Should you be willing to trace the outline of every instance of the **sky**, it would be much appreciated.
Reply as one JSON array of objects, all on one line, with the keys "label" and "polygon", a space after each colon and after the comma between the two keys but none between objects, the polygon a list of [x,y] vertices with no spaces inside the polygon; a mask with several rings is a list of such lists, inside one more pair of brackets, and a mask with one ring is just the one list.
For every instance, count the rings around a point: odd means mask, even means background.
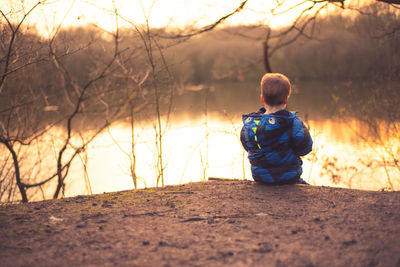
[{"label": "sky", "polygon": [[[200,27],[213,23],[221,17],[235,10],[243,0],[155,0],[114,0],[117,9],[121,17],[118,22],[119,26],[128,26],[127,20],[137,25],[145,23],[147,17],[150,27],[159,27],[182,28],[190,26]],[[35,25],[39,32],[44,35],[50,35],[60,24],[64,27],[71,26],[79,26],[93,24],[111,32],[115,28],[116,24],[115,18],[110,11],[114,9],[112,0],[47,0],[45,4],[41,5],[32,12],[26,22],[30,25]],[[284,1],[280,0],[249,0],[244,9],[227,20],[224,25],[250,24],[261,23],[274,28],[289,25],[308,4],[304,4],[277,16],[268,15],[273,8],[277,12],[288,9],[288,2],[291,6],[303,1],[299,0]],[[15,20],[21,18],[23,5],[27,11],[38,0],[0,0],[1,10],[11,18]],[[277,6],[278,2],[284,2],[282,6]],[[12,16],[18,14],[20,16]]]}]

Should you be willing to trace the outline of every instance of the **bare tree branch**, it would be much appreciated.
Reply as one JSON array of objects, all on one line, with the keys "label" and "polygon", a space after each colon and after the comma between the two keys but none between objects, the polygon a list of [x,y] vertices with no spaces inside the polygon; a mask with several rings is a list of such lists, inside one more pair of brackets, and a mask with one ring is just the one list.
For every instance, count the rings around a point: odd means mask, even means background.
[{"label": "bare tree branch", "polygon": [[391,4],[400,5],[400,0],[377,0],[375,1],[387,3]]},{"label": "bare tree branch", "polygon": [[4,17],[7,22],[11,32],[11,35],[9,43],[8,48],[7,54],[5,60],[5,64],[4,69],[1,74],[0,81],[0,93],[2,92],[7,75],[11,58],[12,50],[13,52],[13,47],[17,33],[24,22],[25,20],[34,9],[41,4],[41,1],[39,1],[34,5],[32,6],[28,12],[24,14],[22,18],[18,23],[15,29],[10,21],[1,9],[0,10],[0,14]]},{"label": "bare tree branch", "polygon": [[180,38],[189,38],[212,30],[227,19],[237,13],[238,13],[243,10],[248,0],[245,0],[233,11],[230,13],[218,19],[218,20],[211,24],[206,26],[201,29],[190,33],[184,34],[180,34],[168,36],[161,36],[160,34],[160,37],[173,39]]}]

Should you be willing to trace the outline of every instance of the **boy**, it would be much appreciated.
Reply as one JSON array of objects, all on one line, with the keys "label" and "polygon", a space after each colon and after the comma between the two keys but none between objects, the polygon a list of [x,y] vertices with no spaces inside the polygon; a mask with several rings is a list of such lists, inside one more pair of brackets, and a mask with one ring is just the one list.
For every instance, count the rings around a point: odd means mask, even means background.
[{"label": "boy", "polygon": [[289,184],[300,183],[307,184],[304,180],[300,178],[302,171],[302,160],[299,158],[309,153],[312,149],[313,142],[307,129],[300,118],[296,116],[296,112],[288,112],[286,108],[291,92],[291,84],[287,77],[281,74],[275,73],[266,73],[261,80],[261,100],[265,106],[258,111],[243,115],[243,121],[244,125],[241,131],[241,141],[244,148],[248,153],[248,157],[251,164],[252,177],[255,181],[270,184]]}]

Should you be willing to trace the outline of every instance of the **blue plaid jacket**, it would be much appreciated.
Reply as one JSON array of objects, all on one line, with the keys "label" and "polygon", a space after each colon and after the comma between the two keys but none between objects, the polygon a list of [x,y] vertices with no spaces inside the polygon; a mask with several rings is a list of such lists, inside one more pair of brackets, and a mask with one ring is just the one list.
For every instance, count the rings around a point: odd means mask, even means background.
[{"label": "blue plaid jacket", "polygon": [[248,153],[248,157],[251,164],[252,175],[254,180],[267,183],[284,183],[290,181],[297,181],[302,173],[302,160],[299,158],[311,152],[313,141],[307,129],[300,118],[296,116],[296,112],[289,112],[284,109],[272,114],[265,114],[265,108],[261,108],[258,112],[251,113],[243,115],[243,121],[244,125],[241,131],[241,141],[244,148]]}]

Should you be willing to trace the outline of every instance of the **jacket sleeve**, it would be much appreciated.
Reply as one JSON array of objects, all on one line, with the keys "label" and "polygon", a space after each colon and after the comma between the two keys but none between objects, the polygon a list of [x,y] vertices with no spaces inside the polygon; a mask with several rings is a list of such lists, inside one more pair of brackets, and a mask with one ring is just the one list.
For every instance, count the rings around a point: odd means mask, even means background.
[{"label": "jacket sleeve", "polygon": [[245,128],[245,126],[243,126],[241,130],[240,139],[241,142],[244,149],[248,152],[249,150],[248,144],[249,142],[249,138]]},{"label": "jacket sleeve", "polygon": [[258,143],[255,141],[257,140],[256,135],[256,131],[257,125],[254,121],[254,119],[247,117],[246,116],[243,120],[244,125],[243,126],[241,130],[240,138],[243,148],[248,152],[255,152],[259,150]]},{"label": "jacket sleeve", "polygon": [[293,122],[292,143],[292,148],[296,155],[299,156],[303,156],[311,152],[312,150],[313,141],[308,130],[303,123],[300,118],[296,117],[295,118]]}]

